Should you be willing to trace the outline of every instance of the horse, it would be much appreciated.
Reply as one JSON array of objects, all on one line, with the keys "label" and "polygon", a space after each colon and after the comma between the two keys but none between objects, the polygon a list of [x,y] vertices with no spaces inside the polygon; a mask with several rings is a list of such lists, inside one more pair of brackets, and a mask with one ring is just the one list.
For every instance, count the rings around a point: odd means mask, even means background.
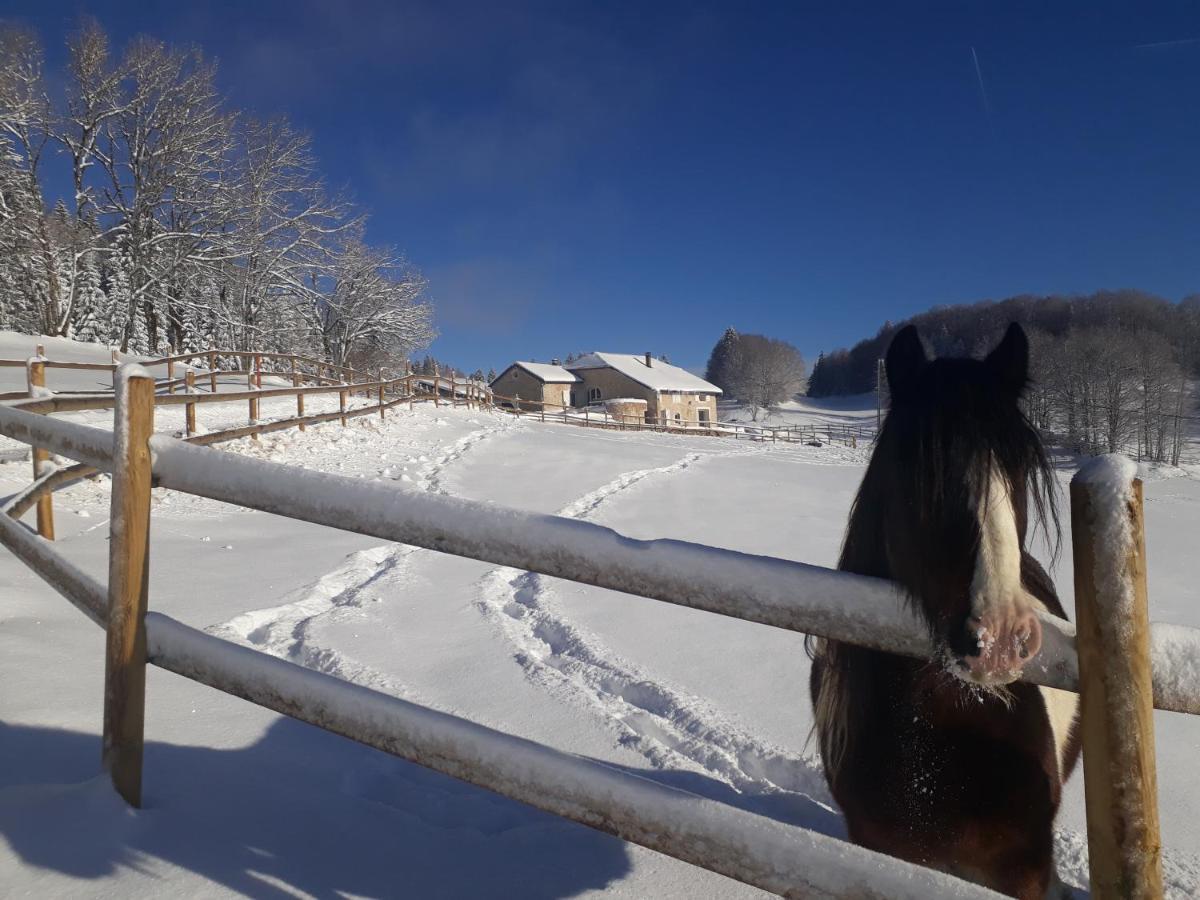
[{"label": "horse", "polygon": [[891,403],[852,508],[838,569],[895,581],[928,629],[934,651],[932,660],[915,660],[831,640],[809,640],[814,726],[827,783],[845,818],[850,840],[864,847],[957,875],[1019,899],[1057,896],[1062,890],[1053,865],[1053,824],[1064,784],[1080,756],[1077,695],[1017,681],[1024,665],[1040,651],[1040,613],[1066,617],[1049,575],[1025,549],[1031,514],[1057,547],[1059,531],[1053,477],[1041,439],[1019,407],[1029,381],[1029,347],[1025,333],[1015,322],[985,359],[928,358],[915,326],[901,328],[889,345],[885,367]]}]

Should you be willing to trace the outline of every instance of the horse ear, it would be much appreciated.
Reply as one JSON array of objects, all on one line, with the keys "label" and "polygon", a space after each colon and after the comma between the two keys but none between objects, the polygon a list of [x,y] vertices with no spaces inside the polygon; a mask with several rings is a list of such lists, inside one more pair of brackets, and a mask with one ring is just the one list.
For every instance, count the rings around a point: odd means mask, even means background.
[{"label": "horse ear", "polygon": [[914,387],[917,374],[929,361],[915,326],[909,325],[901,329],[893,338],[887,352],[885,364],[889,390],[893,400],[905,400]]},{"label": "horse ear", "polygon": [[986,357],[985,362],[998,377],[1003,387],[1014,396],[1020,396],[1028,384],[1029,346],[1027,337],[1022,327],[1014,321],[1009,326],[1002,340]]}]

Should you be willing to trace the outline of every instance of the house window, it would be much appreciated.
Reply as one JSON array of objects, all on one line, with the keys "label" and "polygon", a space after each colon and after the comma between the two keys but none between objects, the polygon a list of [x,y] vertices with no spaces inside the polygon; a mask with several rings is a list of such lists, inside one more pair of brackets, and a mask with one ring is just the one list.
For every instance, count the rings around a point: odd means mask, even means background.
[{"label": "house window", "polygon": [[513,379],[517,379],[519,377],[519,373],[518,372],[514,370],[512,373],[512,377]]},{"label": "house window", "polygon": [[601,400],[601,390],[598,388],[591,388],[588,392],[588,399],[589,403]]},{"label": "house window", "polygon": [[708,396],[705,394],[699,394],[698,397],[698,401],[701,402],[705,402],[708,400]]}]

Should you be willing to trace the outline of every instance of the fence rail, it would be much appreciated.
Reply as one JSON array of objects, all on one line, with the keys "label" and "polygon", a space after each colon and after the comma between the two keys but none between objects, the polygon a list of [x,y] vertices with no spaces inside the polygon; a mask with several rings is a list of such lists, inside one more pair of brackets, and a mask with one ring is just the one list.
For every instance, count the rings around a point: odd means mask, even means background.
[{"label": "fence rail", "polygon": [[612,414],[601,402],[579,407],[543,400],[532,400],[492,393],[494,408],[519,416],[536,416],[540,421],[614,430],[726,437],[769,443],[794,443],[820,446],[825,443],[839,443],[856,448],[860,440],[869,444],[874,437],[876,429],[870,426],[845,423],[809,424],[805,425],[761,424],[714,420],[678,422],[647,420],[645,416],[634,414]]},{"label": "fence rail", "polygon": [[[137,567],[137,549],[147,540],[149,484],[328,526],[910,656],[929,657],[928,635],[891,583],[803,564],[672,540],[639,541],[592,523],[437,495],[430,495],[228,454],[128,425],[152,417],[160,398],[128,387],[150,377],[136,370],[118,381],[118,432],[53,419],[30,409],[0,406],[0,434],[125,477],[114,480],[113,504],[147,512],[112,518],[110,579],[107,592],[12,517],[18,506],[11,500],[0,516],[0,541],[95,621],[109,624],[109,670],[125,674],[108,680],[106,719],[106,764],[123,796],[134,803],[141,776],[131,748],[142,741],[136,713],[145,696],[130,671],[149,662],[356,740],[701,866],[787,896],[923,897],[995,895],[956,879],[690,795],[295,666],[282,660],[193,631],[159,614],[144,612],[145,566]],[[1145,676],[1130,682],[1141,703],[1200,715],[1200,631],[1168,625],[1161,641],[1155,627],[1143,630]],[[1073,626],[1045,616],[1043,650],[1026,671],[1026,680],[1069,690],[1081,689]],[[1146,715],[1130,723],[1124,715],[1131,694],[1096,693],[1104,672],[1093,667],[1084,680],[1084,735],[1152,727]],[[1118,777],[1112,771],[1088,766],[1089,839],[1107,823],[1145,814],[1154,794],[1126,792],[1093,801],[1092,780]],[[1158,858],[1132,852],[1118,835],[1114,867],[1123,883],[1152,883]],[[1135,579],[1137,566],[1130,562],[1111,569],[1122,580]],[[1111,892],[1093,867],[1094,896],[1120,896]],[[1091,546],[1092,558],[1115,552],[1110,542]],[[1109,618],[1135,614],[1111,603],[1103,608]],[[1136,560],[1137,538],[1115,548]],[[139,446],[150,461],[144,468],[129,461]],[[1089,541],[1095,527],[1075,530],[1075,541]],[[1109,505],[1103,515],[1125,516],[1126,507]],[[1139,765],[1154,770],[1143,741]],[[121,621],[125,640],[113,639],[113,621]],[[1085,760],[1099,752],[1085,742]],[[428,385],[438,398],[441,380]],[[49,482],[52,470],[35,476]]]}]

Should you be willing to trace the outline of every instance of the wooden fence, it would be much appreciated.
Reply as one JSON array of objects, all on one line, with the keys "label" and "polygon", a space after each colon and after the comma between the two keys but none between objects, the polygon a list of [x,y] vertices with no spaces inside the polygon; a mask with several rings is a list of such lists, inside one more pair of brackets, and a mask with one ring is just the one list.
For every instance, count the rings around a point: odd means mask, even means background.
[{"label": "wooden fence", "polygon": [[[661,785],[324,675],[199,632],[148,609],[147,584],[151,484],[380,538],[915,657],[929,658],[929,638],[891,583],[798,563],[676,541],[638,541],[595,524],[319,473],[231,454],[152,432],[159,397],[145,371],[132,366],[118,377],[113,432],[51,418],[47,399],[0,406],[0,434],[113,474],[109,583],[105,589],[14,518],[32,491],[11,498],[0,511],[0,542],[108,632],[103,761],[118,791],[135,806],[140,796],[145,667],[146,662],[523,802],[784,896],[906,897],[997,896],[957,879]],[[1063,620],[1045,617],[1043,649],[1027,668],[1025,680],[1083,693],[1082,718],[1093,897],[1152,896],[1160,881],[1151,710],[1155,707],[1200,715],[1199,667],[1177,664],[1179,653],[1200,654],[1200,631],[1147,624],[1140,486],[1129,471],[1104,461],[1071,484],[1080,632]]]},{"label": "wooden fence", "polygon": [[860,441],[867,445],[873,440],[876,430],[874,426],[845,423],[793,425],[720,421],[702,422],[677,422],[647,421],[645,417],[634,414],[611,414],[602,403],[588,405],[581,408],[543,400],[531,400],[492,393],[493,408],[519,416],[534,417],[540,421],[614,430],[724,437],[767,443],[794,443],[820,446],[826,443],[857,447]]},{"label": "wooden fence", "polygon": [[[180,435],[190,443],[209,445],[294,428],[304,431],[308,425],[338,420],[344,427],[349,419],[376,413],[384,419],[388,410],[402,404],[428,403],[479,407],[491,405],[491,394],[484,384],[451,376],[406,372],[403,376],[360,380],[366,376],[348,367],[338,367],[302,356],[260,352],[208,350],[137,363],[145,370],[165,366],[167,379],[156,379],[153,402],[156,407],[183,406]],[[0,401],[14,402],[23,410],[43,414],[109,409],[115,406],[118,362],[107,363],[83,363],[46,360],[42,345],[37,345],[37,355],[29,360],[0,360],[0,367],[25,367],[27,390],[0,394]],[[35,483],[12,506],[17,517],[36,505],[38,535],[54,539],[52,492],[99,473],[98,468],[81,463],[61,470],[49,465],[49,454],[44,448],[32,447]],[[55,395],[46,385],[46,369],[60,369],[111,372],[113,381],[110,390]],[[248,425],[197,434],[196,406],[231,402],[247,402]],[[296,416],[264,422],[259,419],[261,400],[285,397],[295,398]],[[338,394],[338,411],[306,415],[306,397]],[[219,390],[229,377],[246,377],[244,390]],[[201,359],[209,365],[199,376],[187,363]],[[271,379],[291,381],[291,386],[269,387]],[[240,360],[249,368],[218,368]],[[360,394],[367,402],[351,407],[352,398]],[[183,377],[174,378],[176,367],[185,369]],[[268,387],[262,388],[263,377],[268,377]]]}]

